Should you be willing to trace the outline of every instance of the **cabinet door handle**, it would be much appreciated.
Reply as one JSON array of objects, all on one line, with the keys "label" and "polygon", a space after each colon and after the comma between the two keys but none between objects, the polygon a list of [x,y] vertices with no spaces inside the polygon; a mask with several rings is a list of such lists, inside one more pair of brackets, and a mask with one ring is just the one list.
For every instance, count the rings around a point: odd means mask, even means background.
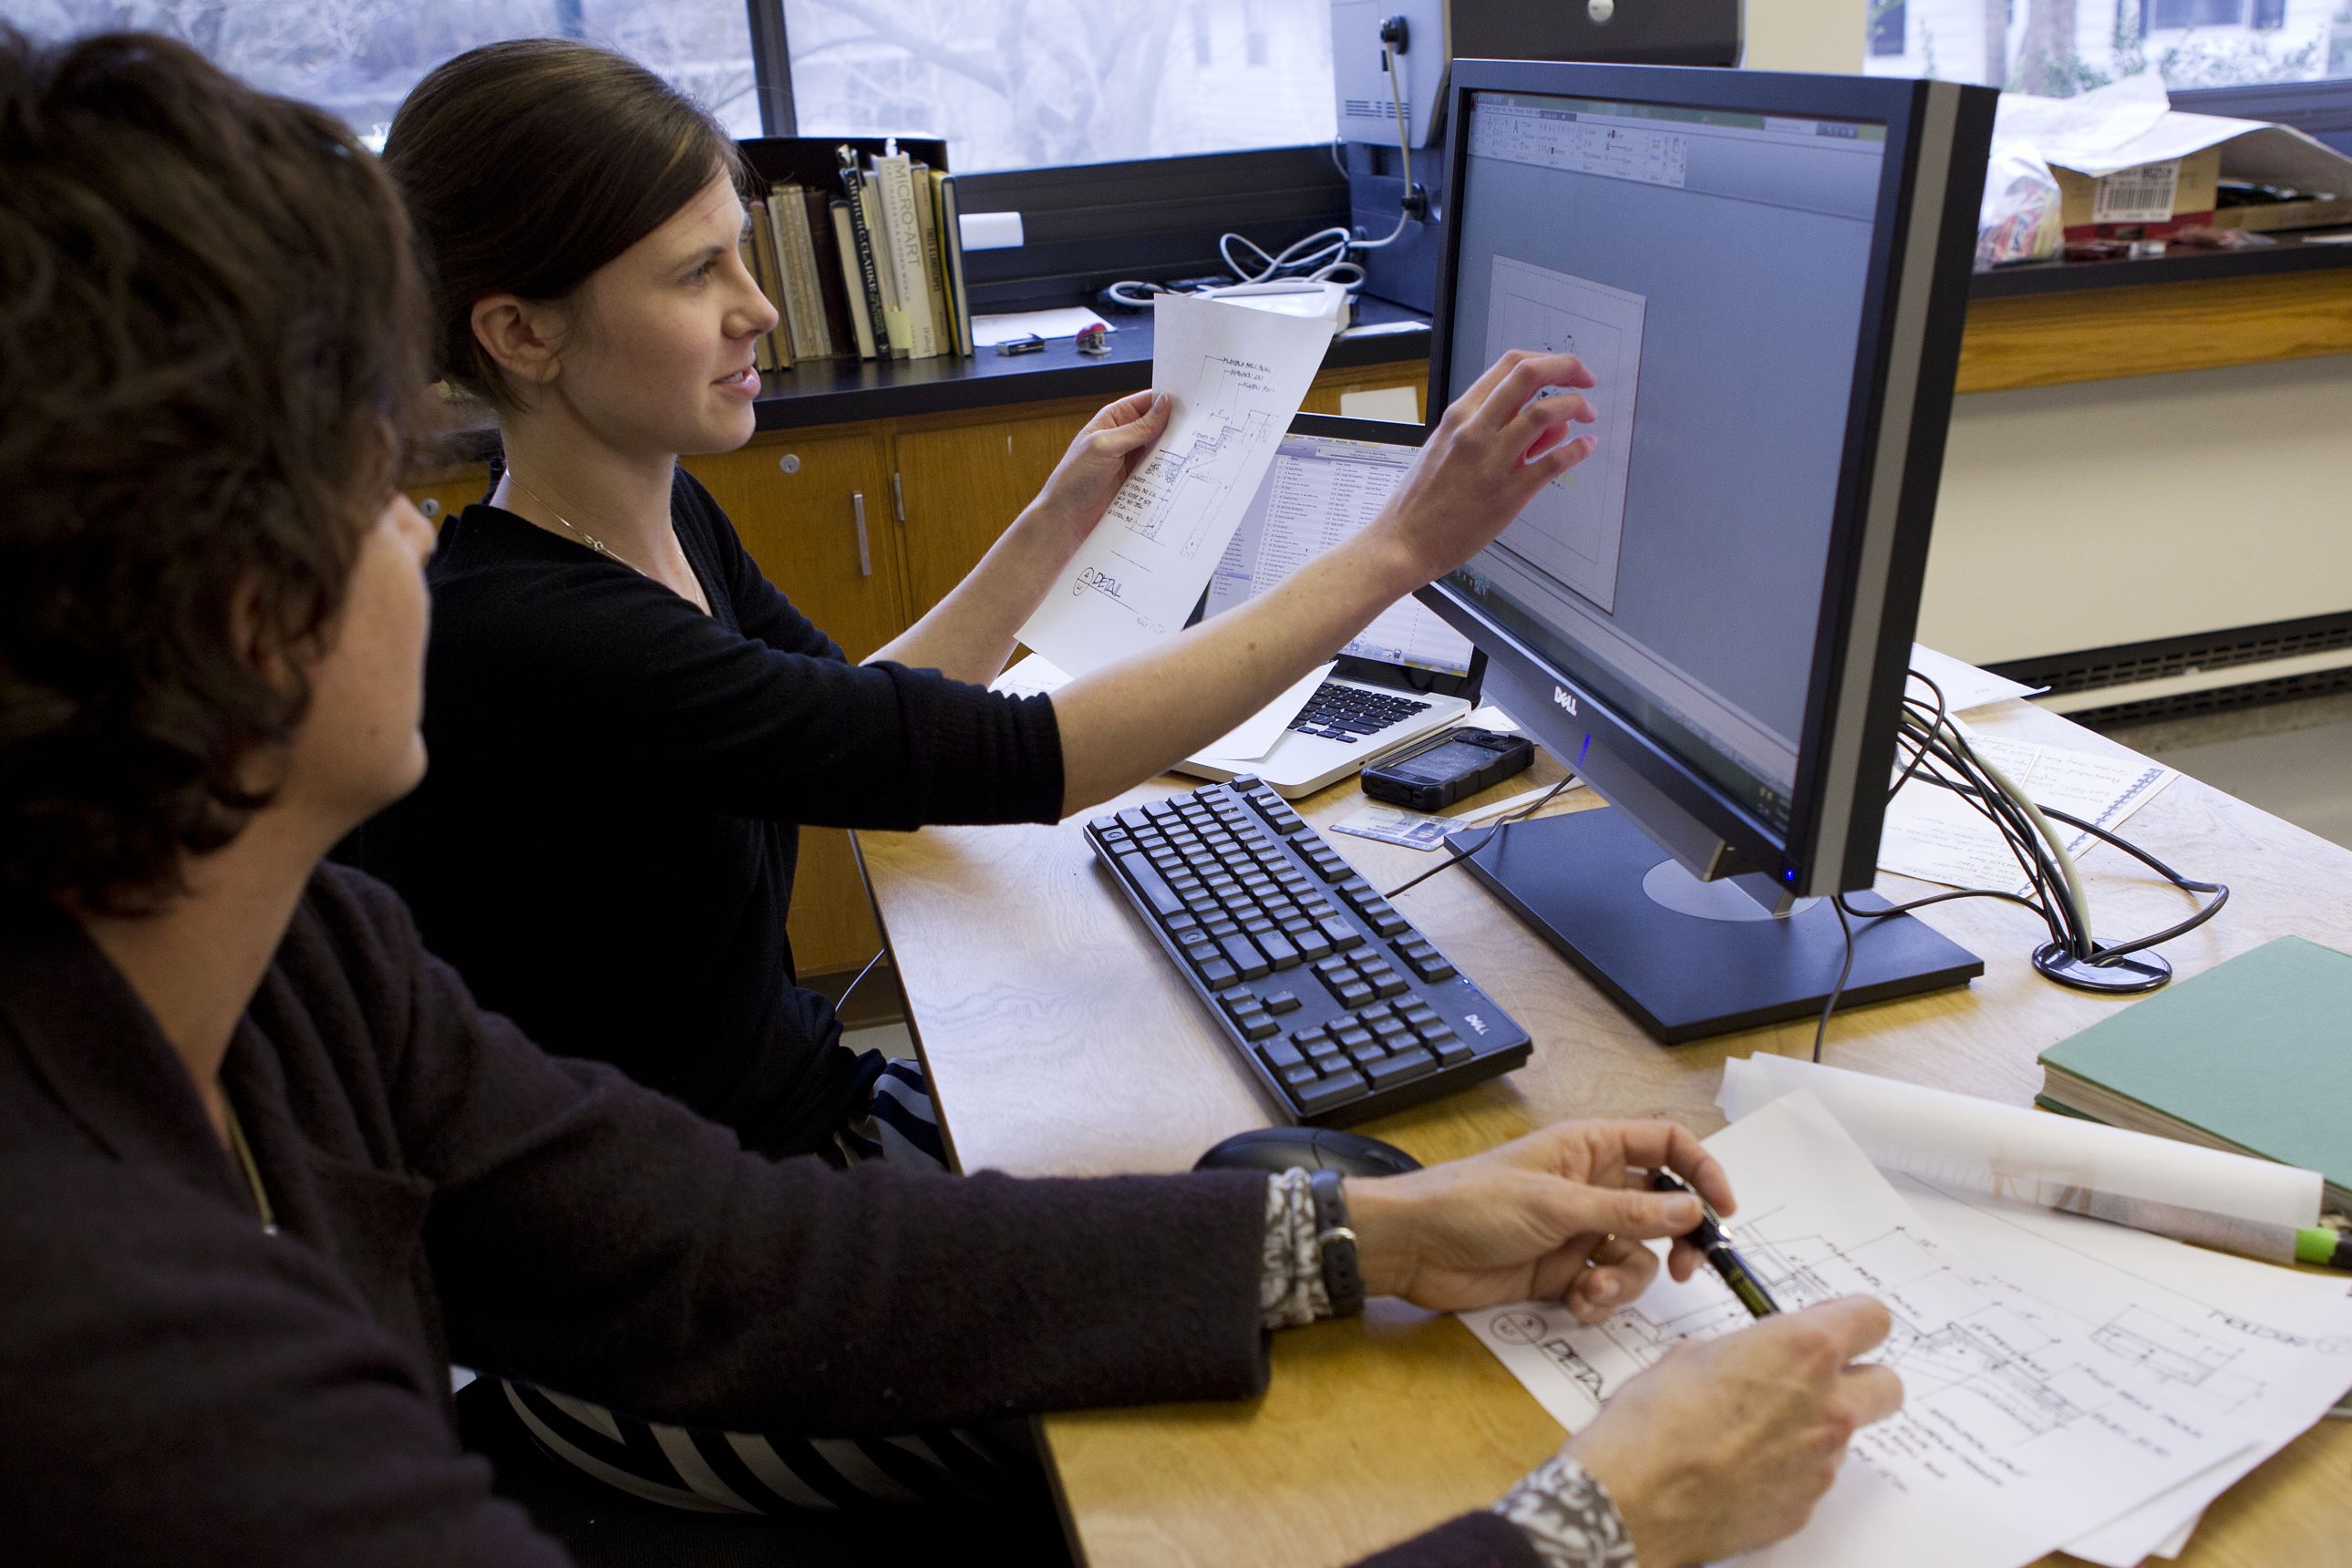
[{"label": "cabinet door handle", "polygon": [[862,491],[853,491],[852,498],[860,577],[871,577],[871,569],[865,501]]},{"label": "cabinet door handle", "polygon": [[894,470],[890,479],[894,518],[897,522],[903,526],[908,521],[900,474]]}]

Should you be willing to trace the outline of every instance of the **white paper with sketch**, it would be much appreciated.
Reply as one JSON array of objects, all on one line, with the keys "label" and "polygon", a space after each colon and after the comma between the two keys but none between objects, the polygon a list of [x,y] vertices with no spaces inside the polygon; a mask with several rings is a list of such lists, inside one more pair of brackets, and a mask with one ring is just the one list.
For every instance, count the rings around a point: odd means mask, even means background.
[{"label": "white paper with sketch", "polygon": [[[1730,1235],[1785,1309],[1864,1291],[1887,1303],[1895,1329],[1875,1356],[1905,1377],[1905,1410],[1857,1435],[1836,1482],[1798,1535],[1736,1561],[1769,1568],[2018,1568],[2248,1447],[2249,1434],[2160,1378],[2123,1376],[2064,1307],[1988,1274],[1918,1217],[1813,1097],[1788,1095],[1706,1141],[1740,1195]],[[1541,1303],[1463,1314],[1465,1321],[1563,1426],[1580,1429],[1614,1389],[1686,1338],[1712,1338],[1748,1327],[1747,1312],[1710,1271],[1679,1286],[1662,1275],[1641,1298],[1598,1326],[1580,1325],[1558,1304]]]},{"label": "white paper with sketch", "polygon": [[2265,1160],[1867,1074],[1766,1054],[1726,1060],[1717,1101],[1734,1122],[1784,1094],[1815,1094],[1876,1166],[1993,1198],[2062,1210],[2283,1261],[2293,1255],[2294,1227],[2316,1224],[2324,1190],[2321,1174]]},{"label": "white paper with sketch", "polygon": [[2340,1277],[2304,1275],[2087,1217],[2078,1211],[2129,1214],[2141,1199],[2284,1229],[2317,1215],[2320,1176],[2263,1161],[1800,1060],[1761,1056],[1727,1061],[1717,1102],[1734,1122],[1785,1093],[1811,1092],[1933,1227],[1990,1268],[2015,1278],[2069,1280],[2073,1305],[2098,1316],[2093,1340],[2124,1359],[2140,1359],[2253,1429],[2256,1447],[2072,1542],[2068,1552],[2115,1568],[2179,1550],[2175,1542],[2215,1496],[2316,1420],[2352,1382],[2352,1295]]},{"label": "white paper with sketch", "polygon": [[2102,1349],[2183,1391],[2202,1408],[2245,1425],[2256,1445],[2065,1545],[2067,1552],[2112,1568],[2126,1568],[2157,1551],[2232,1484],[2314,1424],[2352,1383],[2352,1301],[2342,1278],[2311,1275],[2229,1256],[2099,1221],[2019,1206],[1897,1175],[1893,1184],[1938,1234],[1995,1272],[2064,1300]]},{"label": "white paper with sketch", "polygon": [[[1887,805],[1878,859],[1879,869],[1956,887],[1999,889],[2024,894],[2032,886],[2000,831],[1958,794],[1915,779],[1899,788]],[[2045,809],[2056,808],[2112,831],[2179,776],[2176,771],[2137,754],[2102,754],[1966,731],[1971,746]],[[2099,845],[2095,835],[2056,825],[2067,837],[2069,853],[2080,858]]]},{"label": "white paper with sketch", "polygon": [[1170,424],[1020,634],[1020,640],[1075,676],[1162,642],[1183,626],[1262,480],[1332,340],[1331,321],[1276,315],[1191,297],[1166,295],[1155,300],[1153,386],[1175,399]]}]

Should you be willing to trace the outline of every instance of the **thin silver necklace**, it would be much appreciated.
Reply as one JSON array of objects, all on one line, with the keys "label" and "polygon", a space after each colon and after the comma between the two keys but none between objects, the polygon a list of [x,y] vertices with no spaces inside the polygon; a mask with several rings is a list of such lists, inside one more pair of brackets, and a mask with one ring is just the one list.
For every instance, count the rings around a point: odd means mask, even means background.
[{"label": "thin silver necklace", "polygon": [[627,567],[642,575],[648,575],[644,570],[609,548],[593,535],[575,526],[516,473],[509,466],[506,470],[506,477],[521,489],[551,514],[562,528],[595,552]]}]

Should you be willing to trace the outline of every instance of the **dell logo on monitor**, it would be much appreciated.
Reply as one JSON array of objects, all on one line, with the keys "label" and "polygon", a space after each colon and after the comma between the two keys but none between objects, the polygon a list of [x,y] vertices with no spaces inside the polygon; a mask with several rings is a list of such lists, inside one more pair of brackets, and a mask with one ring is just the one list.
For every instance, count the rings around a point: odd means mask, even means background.
[{"label": "dell logo on monitor", "polygon": [[1552,700],[1556,705],[1571,716],[1576,715],[1579,710],[1577,698],[1564,689],[1556,685],[1554,690]]}]

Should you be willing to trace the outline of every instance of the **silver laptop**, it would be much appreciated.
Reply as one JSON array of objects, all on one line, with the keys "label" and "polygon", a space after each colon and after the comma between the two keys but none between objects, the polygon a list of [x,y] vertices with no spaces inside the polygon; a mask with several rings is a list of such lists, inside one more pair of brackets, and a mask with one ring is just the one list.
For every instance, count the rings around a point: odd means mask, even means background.
[{"label": "silver laptop", "polygon": [[[1274,748],[1255,760],[1196,755],[1177,765],[1178,772],[1217,780],[1255,773],[1288,799],[1311,794],[1464,717],[1475,704],[1482,660],[1465,638],[1410,596],[1387,609],[1345,647],[1331,675],[1303,709],[1292,714]],[[1426,433],[1422,426],[1301,414],[1292,422],[1261,487],[1212,578],[1196,616],[1210,617],[1271,589],[1305,561],[1349,537],[1371,521],[1410,467]]]}]

